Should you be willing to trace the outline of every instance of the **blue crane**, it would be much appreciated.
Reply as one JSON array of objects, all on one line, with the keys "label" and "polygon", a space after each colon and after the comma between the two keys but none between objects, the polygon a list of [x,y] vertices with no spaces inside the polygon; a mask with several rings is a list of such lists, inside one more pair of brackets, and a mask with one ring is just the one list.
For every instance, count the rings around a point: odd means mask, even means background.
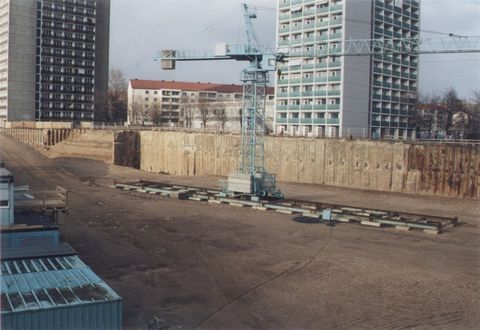
[{"label": "blue crane", "polygon": [[249,66],[241,71],[241,80],[243,84],[243,101],[241,137],[240,163],[238,172],[230,174],[225,188],[225,193],[231,195],[244,194],[255,200],[266,197],[283,198],[283,194],[277,187],[275,175],[269,173],[265,167],[264,152],[266,90],[270,71],[275,71],[275,57],[270,52],[259,45],[253,25],[252,20],[257,18],[256,12],[246,4],[242,4],[247,40],[246,45],[229,45],[225,43],[218,44],[213,54],[168,50],[162,51],[159,57],[162,65],[162,69],[169,70],[175,69],[175,61],[224,60],[233,60],[249,62]]}]

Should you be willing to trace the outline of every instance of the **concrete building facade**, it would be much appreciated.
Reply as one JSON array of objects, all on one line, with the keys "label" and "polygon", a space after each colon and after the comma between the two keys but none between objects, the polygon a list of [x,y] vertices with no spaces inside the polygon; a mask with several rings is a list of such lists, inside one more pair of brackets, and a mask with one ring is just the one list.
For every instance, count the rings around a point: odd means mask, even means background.
[{"label": "concrete building facade", "polygon": [[325,56],[325,49],[343,48],[347,39],[363,39],[416,38],[419,33],[419,0],[279,0],[278,17],[278,47],[281,51],[288,52],[291,57],[279,67],[279,73],[276,82],[276,101],[275,132],[292,135],[337,137],[348,136],[408,138],[413,135],[413,129],[409,126],[410,116],[415,107],[417,95],[418,53],[396,55],[388,54],[360,56],[335,56],[335,52],[330,51],[329,56]]},{"label": "concrete building facade", "polygon": [[20,1],[0,0],[0,121],[85,121],[94,120],[95,105],[106,99],[108,87],[109,30],[110,0],[24,0]]},{"label": "concrete building facade", "polygon": [[[153,125],[174,126],[197,129],[206,128],[230,132],[240,132],[241,122],[240,112],[243,107],[243,85],[185,82],[143,80],[133,79],[129,81],[128,94],[128,125]],[[270,87],[267,90],[266,112],[267,128],[273,130],[274,94],[274,89]]]}]

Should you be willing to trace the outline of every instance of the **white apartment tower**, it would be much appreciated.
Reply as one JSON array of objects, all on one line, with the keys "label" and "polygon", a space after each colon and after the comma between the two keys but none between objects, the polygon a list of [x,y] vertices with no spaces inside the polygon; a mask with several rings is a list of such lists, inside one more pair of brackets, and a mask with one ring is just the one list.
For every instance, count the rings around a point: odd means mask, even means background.
[{"label": "white apartment tower", "polygon": [[326,57],[325,49],[343,48],[345,40],[355,39],[400,38],[417,38],[419,33],[419,0],[279,0],[278,17],[278,48],[289,53],[289,58],[279,68],[276,83],[276,103],[275,130],[277,134],[309,136],[344,137],[349,136],[406,138],[415,133],[409,126],[409,119],[416,102],[418,85],[418,54],[382,54],[359,56],[335,56],[331,50]]},{"label": "white apartment tower", "polygon": [[93,120],[95,103],[107,97],[108,81],[110,0],[0,0],[0,121],[52,121]]}]

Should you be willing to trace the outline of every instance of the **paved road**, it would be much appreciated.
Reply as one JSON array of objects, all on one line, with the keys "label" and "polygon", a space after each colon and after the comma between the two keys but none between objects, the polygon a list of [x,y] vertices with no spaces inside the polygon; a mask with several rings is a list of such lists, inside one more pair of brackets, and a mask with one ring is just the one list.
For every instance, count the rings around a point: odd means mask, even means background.
[{"label": "paved road", "polygon": [[[468,219],[463,225],[437,237],[415,232],[407,233],[349,225],[330,227],[318,224],[304,224],[293,221],[291,216],[194,202],[141,197],[107,188],[112,179],[146,175],[134,170],[109,166],[102,163],[77,159],[58,159],[53,161],[9,138],[0,136],[0,156],[16,176],[16,182],[36,188],[63,186],[70,191],[71,215],[60,224],[64,237],[78,252],[81,257],[124,298],[125,329],[146,329],[148,322],[157,316],[173,327],[214,329],[233,328],[306,328],[423,328],[427,327],[473,329],[480,325],[480,232],[474,203],[447,200],[386,195],[385,200],[391,203],[412,199],[413,207],[428,209],[446,203],[445,209],[455,208],[457,214]],[[347,190],[333,190],[345,201],[373,203],[374,194],[356,194]],[[317,197],[316,187],[290,187],[293,193]]]}]

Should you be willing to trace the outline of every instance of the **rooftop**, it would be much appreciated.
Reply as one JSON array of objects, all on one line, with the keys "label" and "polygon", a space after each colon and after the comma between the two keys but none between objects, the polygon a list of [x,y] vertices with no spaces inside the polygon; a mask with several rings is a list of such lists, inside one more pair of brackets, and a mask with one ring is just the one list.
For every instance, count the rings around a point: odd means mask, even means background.
[{"label": "rooftop", "polygon": [[24,311],[63,307],[69,305],[75,305],[88,304],[121,299],[114,291],[75,255],[71,256],[61,256],[46,258],[30,258],[19,260],[1,261],[1,314],[20,312]]},{"label": "rooftop", "polygon": [[5,168],[1,166],[0,167],[0,182],[13,182],[13,175]]}]

